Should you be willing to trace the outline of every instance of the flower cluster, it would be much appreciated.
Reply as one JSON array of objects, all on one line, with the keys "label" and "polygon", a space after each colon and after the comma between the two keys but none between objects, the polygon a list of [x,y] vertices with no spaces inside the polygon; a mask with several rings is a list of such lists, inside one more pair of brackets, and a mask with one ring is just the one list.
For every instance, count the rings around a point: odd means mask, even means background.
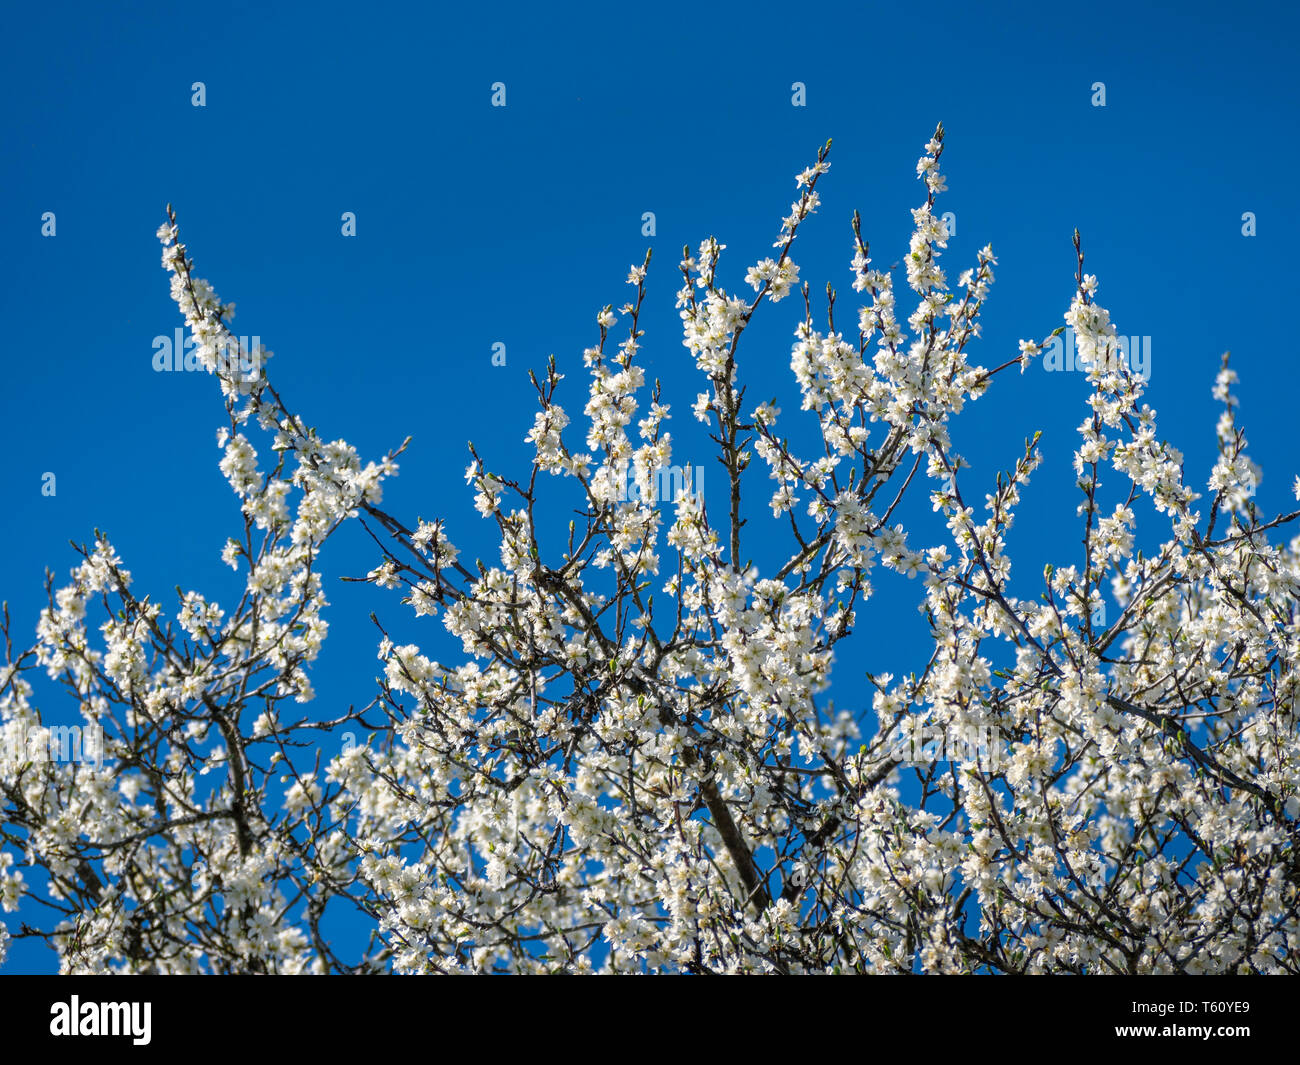
[{"label": "flower cluster", "polygon": [[[680,261],[683,341],[703,379],[692,413],[709,427],[725,477],[712,514],[700,494],[683,493],[670,515],[645,498],[650,477],[672,459],[671,410],[638,362],[649,259],[629,271],[630,298],[597,314],[598,342],[584,352],[586,403],[560,406],[557,361],[539,378],[526,475],[492,472],[475,449],[466,476],[497,553],[466,566],[441,520],[405,522],[381,509],[380,488],[399,451],[366,466],[345,441],[326,442],[287,409],[268,381],[220,376],[227,414],[220,465],[240,503],[244,527],[221,554],[246,580],[237,603],[183,592],[173,626],[150,598],[136,598],[121,560],[101,535],[40,617],[37,645],[0,671],[0,728],[14,735],[43,722],[26,671],[44,668],[111,737],[102,768],[1,756],[0,906],[43,889],[60,920],[44,932],[69,971],[728,972],[1295,972],[1300,966],[1300,729],[1300,538],[1271,539],[1300,514],[1262,515],[1226,358],[1217,382],[1219,455],[1202,496],[1186,481],[1181,453],[1159,437],[1142,378],[1129,373],[1077,241],[1076,293],[1066,315],[1092,386],[1074,460],[1084,552],[1074,563],[1014,577],[1007,536],[1042,459],[1036,434],[992,484],[976,484],[954,444],[957,416],[1010,367],[1026,368],[1049,339],[1029,340],[991,369],[971,362],[998,259],[986,246],[952,286],[940,263],[950,236],[937,209],[945,131],[938,127],[916,168],[925,188],[904,266],[912,307],[901,321],[892,272],[875,268],[855,214],[851,284],[866,300],[848,330],[814,323],[807,290],[789,361],[801,411],[821,439],[803,453],[781,431],[777,401],[748,404],[739,351],[753,317],[800,285],[792,247],[815,208],[831,145],[797,179],[798,196],[769,257],[747,268],[750,299],[722,287],[722,244],[710,237]],[[371,705],[335,719],[288,716],[312,695],[307,673],[326,635],[318,554],[333,530],[357,515],[386,533],[368,580],[450,635],[458,661],[381,632],[379,691]],[[923,671],[876,677],[869,711],[837,711],[828,699],[837,652],[871,610],[872,579],[911,578],[933,638]],[[160,232],[174,296],[202,352],[221,346],[232,310],[196,277],[172,216]],[[779,562],[751,563],[743,491],[756,455],[773,483],[764,557],[788,534]],[[361,960],[338,957],[321,931],[321,914],[336,899],[374,918],[374,942]],[[560,553],[539,532],[539,501],[562,485],[581,502]],[[901,501],[928,489],[935,536],[904,527]],[[918,734],[952,738],[946,765],[901,757]],[[318,733],[347,726],[367,737],[326,759]],[[110,607],[96,635],[88,630],[92,599]],[[621,491],[628,468],[644,490],[636,499]],[[275,463],[259,462],[257,430]],[[43,871],[39,889],[17,866]]]}]

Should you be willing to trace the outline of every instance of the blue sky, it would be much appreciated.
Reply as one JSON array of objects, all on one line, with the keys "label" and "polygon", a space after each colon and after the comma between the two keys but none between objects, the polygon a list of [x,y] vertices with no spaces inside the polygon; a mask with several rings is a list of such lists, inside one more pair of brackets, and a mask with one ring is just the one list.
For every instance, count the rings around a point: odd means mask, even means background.
[{"label": "blue sky", "polygon": [[[795,193],[793,176],[835,139],[820,212],[803,228],[794,256],[815,293],[834,282],[842,314],[852,309],[849,217],[858,208],[877,265],[901,259],[922,189],[913,165],[939,119],[947,129],[945,209],[958,219],[944,264],[953,278],[991,241],[1000,263],[976,360],[994,366],[1059,325],[1073,289],[1072,231],[1076,225],[1120,334],[1151,338],[1149,401],[1201,487],[1214,456],[1213,379],[1221,352],[1232,348],[1252,456],[1264,466],[1263,509],[1286,508],[1297,465],[1292,433],[1298,368],[1291,343],[1278,339],[1279,275],[1298,235],[1293,200],[1296,12],[1277,4],[895,5],[862,4],[539,7],[510,2],[472,5],[27,5],[8,14],[0,118],[0,312],[9,334],[0,403],[4,511],[0,584],[20,634],[33,634],[46,566],[62,579],[76,559],[66,544],[105,529],[141,588],[164,598],[176,584],[221,596],[232,579],[218,555],[238,511],[218,467],[219,389],[206,375],[153,371],[153,341],[178,327],[154,233],[171,201],[199,273],[239,307],[235,332],[263,339],[278,389],[326,438],[345,437],[368,459],[415,436],[385,500],[394,514],[448,518],[451,538],[470,556],[492,550],[463,483],[468,438],[495,469],[521,469],[533,407],[526,371],[557,355],[571,411],[582,407],[581,350],[594,341],[597,309],[626,299],[625,273],[653,245],[643,357],[674,407],[675,462],[709,462],[707,443],[687,410],[698,386],[673,304],[681,248],[712,234],[725,244],[724,284],[740,291],[745,268],[766,254]],[[967,482],[976,499],[1038,429],[1047,461],[1022,503],[1014,542],[1029,595],[1044,561],[1078,562],[1077,493],[1068,467],[1088,388],[1082,375],[1033,370],[1003,378],[957,422],[956,448],[976,465]],[[375,553],[355,528],[325,552],[331,635],[313,678],[326,706],[368,702],[378,667],[370,609],[396,624],[403,614],[392,595],[335,579],[371,569]],[[909,669],[924,651],[916,585],[882,573],[850,655],[839,658],[845,705],[862,705],[861,672]],[[796,417],[787,361],[798,300],[766,309],[743,350],[742,373]],[[50,971],[54,959],[40,947],[15,943],[7,971]],[[436,622],[410,635],[448,654]],[[491,107],[492,83],[505,83],[507,107]],[[340,234],[345,211],[356,213],[357,236]],[[791,106],[793,82],[806,85],[806,107]],[[41,495],[43,473],[56,473],[57,495]],[[42,213],[55,212],[56,236],[42,236]],[[655,212],[657,235],[641,236],[645,211]],[[1257,236],[1242,236],[1245,211],[1256,214]],[[1094,82],[1105,83],[1106,107],[1092,106]],[[506,367],[490,364],[496,342],[506,344]],[[200,80],[207,106],[190,104]]]}]

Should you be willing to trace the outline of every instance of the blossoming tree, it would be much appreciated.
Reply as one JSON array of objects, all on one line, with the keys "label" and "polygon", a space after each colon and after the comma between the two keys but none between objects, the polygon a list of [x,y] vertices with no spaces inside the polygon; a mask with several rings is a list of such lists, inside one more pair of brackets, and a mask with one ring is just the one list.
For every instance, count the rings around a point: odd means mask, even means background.
[{"label": "blossoming tree", "polygon": [[[1185,482],[1180,452],[1162,440],[1078,251],[1077,292],[1066,315],[1092,386],[1075,458],[1083,555],[1013,594],[1006,533],[1041,457],[1034,437],[976,509],[952,443],[953,418],[1009,368],[1026,366],[1051,338],[990,369],[970,362],[997,259],[988,247],[952,287],[941,265],[942,126],[917,165],[926,190],[904,265],[914,306],[901,323],[891,272],[874,269],[855,214],[853,286],[867,301],[846,331],[830,289],[824,331],[791,254],[829,164],[829,143],[798,179],[799,195],[768,257],[748,269],[745,296],[722,287],[721,245],[711,238],[681,260],[677,304],[703,387],[694,403],[726,478],[719,513],[685,492],[667,517],[646,489],[672,456],[667,407],[637,361],[650,255],[630,272],[627,304],[601,310],[581,428],[571,425],[554,359],[539,379],[530,468],[493,474],[476,451],[467,476],[500,552],[491,562],[462,560],[444,525],[385,512],[380,491],[402,448],[366,465],[346,442],[319,437],[259,371],[242,377],[222,355],[232,311],[194,271],[171,211],[160,233],[173,296],[225,398],[222,470],[240,500],[242,521],[222,557],[246,579],[241,598],[222,606],[191,590],[173,610],[137,591],[108,539],[99,534],[64,588],[50,588],[35,647],[17,651],[6,611],[0,718],[9,741],[44,729],[28,672],[44,670],[107,736],[102,767],[31,758],[13,741],[0,754],[0,902],[12,912],[23,898],[47,920],[8,933],[47,939],[68,971],[184,972],[715,971],[738,972],[1291,972],[1300,971],[1299,541],[1273,540],[1300,512],[1266,518],[1251,498],[1259,475],[1236,419],[1227,358],[1215,391],[1224,406],[1207,496]],[[370,578],[461,641],[464,660],[444,664],[379,632],[382,687],[364,710],[311,716],[308,671],[326,636],[320,548],[349,519],[365,522],[380,552]],[[825,702],[837,645],[870,616],[874,567],[920,576],[932,642],[924,669],[899,681],[878,676],[871,714],[830,713]],[[802,455],[781,434],[774,403],[750,404],[737,353],[754,315],[794,293],[804,296],[790,366],[821,445]],[[764,490],[755,455],[774,484],[767,544],[789,537],[784,562],[763,571],[748,561],[741,492]],[[355,907],[374,930],[363,957],[342,958],[320,927],[329,904]],[[903,499],[925,490],[948,527],[944,542],[919,545],[893,518]],[[939,763],[912,758],[917,729],[992,737]],[[538,519],[539,502],[563,480],[582,503],[561,535]],[[1150,553],[1136,549],[1136,511],[1167,527]],[[1095,608],[1108,587],[1121,613],[1103,626]],[[327,758],[325,736],[364,735]],[[629,467],[642,494],[621,491]]]}]

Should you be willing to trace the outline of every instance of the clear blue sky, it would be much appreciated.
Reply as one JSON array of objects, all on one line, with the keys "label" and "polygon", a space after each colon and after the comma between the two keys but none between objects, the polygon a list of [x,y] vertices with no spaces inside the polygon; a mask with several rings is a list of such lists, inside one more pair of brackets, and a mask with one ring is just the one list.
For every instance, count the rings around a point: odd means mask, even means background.
[{"label": "clear blue sky", "polygon": [[[939,119],[948,129],[943,206],[958,218],[945,263],[952,279],[991,241],[1000,261],[977,361],[993,366],[1060,324],[1073,288],[1072,230],[1076,225],[1120,333],[1152,338],[1149,401],[1201,487],[1213,458],[1216,405],[1209,394],[1221,351],[1232,348],[1252,456],[1264,466],[1263,508],[1285,508],[1295,468],[1295,342],[1277,338],[1277,314],[1289,311],[1284,260],[1295,246],[1296,11],[1278,3],[927,4],[703,5],[351,5],[42,4],[10,7],[0,68],[0,314],[8,334],[0,396],[1,589],[22,634],[33,634],[46,566],[62,579],[76,560],[66,543],[106,530],[142,589],[167,602],[173,585],[228,596],[231,576],[217,557],[238,510],[217,465],[220,391],[206,375],[153,371],[153,340],[179,325],[154,233],[170,200],[200,274],[239,307],[236,333],[261,336],[280,392],[328,438],[344,436],[370,460],[412,433],[415,439],[385,497],[395,514],[448,517],[452,539],[471,556],[492,549],[462,481],[470,437],[495,469],[521,468],[533,406],[526,371],[554,353],[570,376],[561,399],[581,414],[581,350],[595,339],[594,313],[627,297],[626,270],[654,245],[643,355],[673,404],[677,462],[708,461],[706,444],[688,410],[697,385],[673,304],[680,248],[713,233],[726,245],[724,284],[739,291],[746,266],[766,255],[795,192],[793,178],[834,137],[821,211],[803,230],[794,257],[817,293],[829,279],[852,310],[849,216],[859,208],[877,265],[901,259],[922,189],[913,164]],[[1088,388],[1082,375],[1047,373],[1006,376],[957,423],[956,448],[975,463],[966,490],[977,498],[1038,428],[1048,461],[1022,503],[1015,541],[1025,596],[1036,594],[1043,561],[1078,562],[1077,493],[1068,467]],[[376,563],[363,534],[352,530],[325,552],[331,635],[314,676],[321,710],[369,700],[378,666],[369,610],[402,625],[394,596],[335,580]],[[839,657],[844,705],[862,705],[861,672],[909,669],[923,650],[917,585],[881,572],[850,654]],[[755,401],[775,392],[795,422],[787,359],[798,300],[770,307],[744,349]],[[51,971],[44,949],[15,943],[6,971]],[[410,624],[409,636],[449,655],[439,623]],[[357,237],[340,235],[342,212],[356,212]],[[506,83],[507,107],[490,107],[492,83]],[[656,212],[657,236],[641,237],[644,211]],[[1241,235],[1244,211],[1256,213],[1258,236]],[[41,495],[42,473],[57,474],[57,496]],[[493,343],[506,344],[507,367],[491,366]],[[193,82],[206,84],[206,107],[191,106]],[[791,106],[793,82],[805,83],[807,106]],[[57,236],[40,234],[45,211],[57,215]],[[1105,82],[1106,107],[1092,107],[1093,82]],[[51,719],[69,719],[70,708],[46,700]]]}]

